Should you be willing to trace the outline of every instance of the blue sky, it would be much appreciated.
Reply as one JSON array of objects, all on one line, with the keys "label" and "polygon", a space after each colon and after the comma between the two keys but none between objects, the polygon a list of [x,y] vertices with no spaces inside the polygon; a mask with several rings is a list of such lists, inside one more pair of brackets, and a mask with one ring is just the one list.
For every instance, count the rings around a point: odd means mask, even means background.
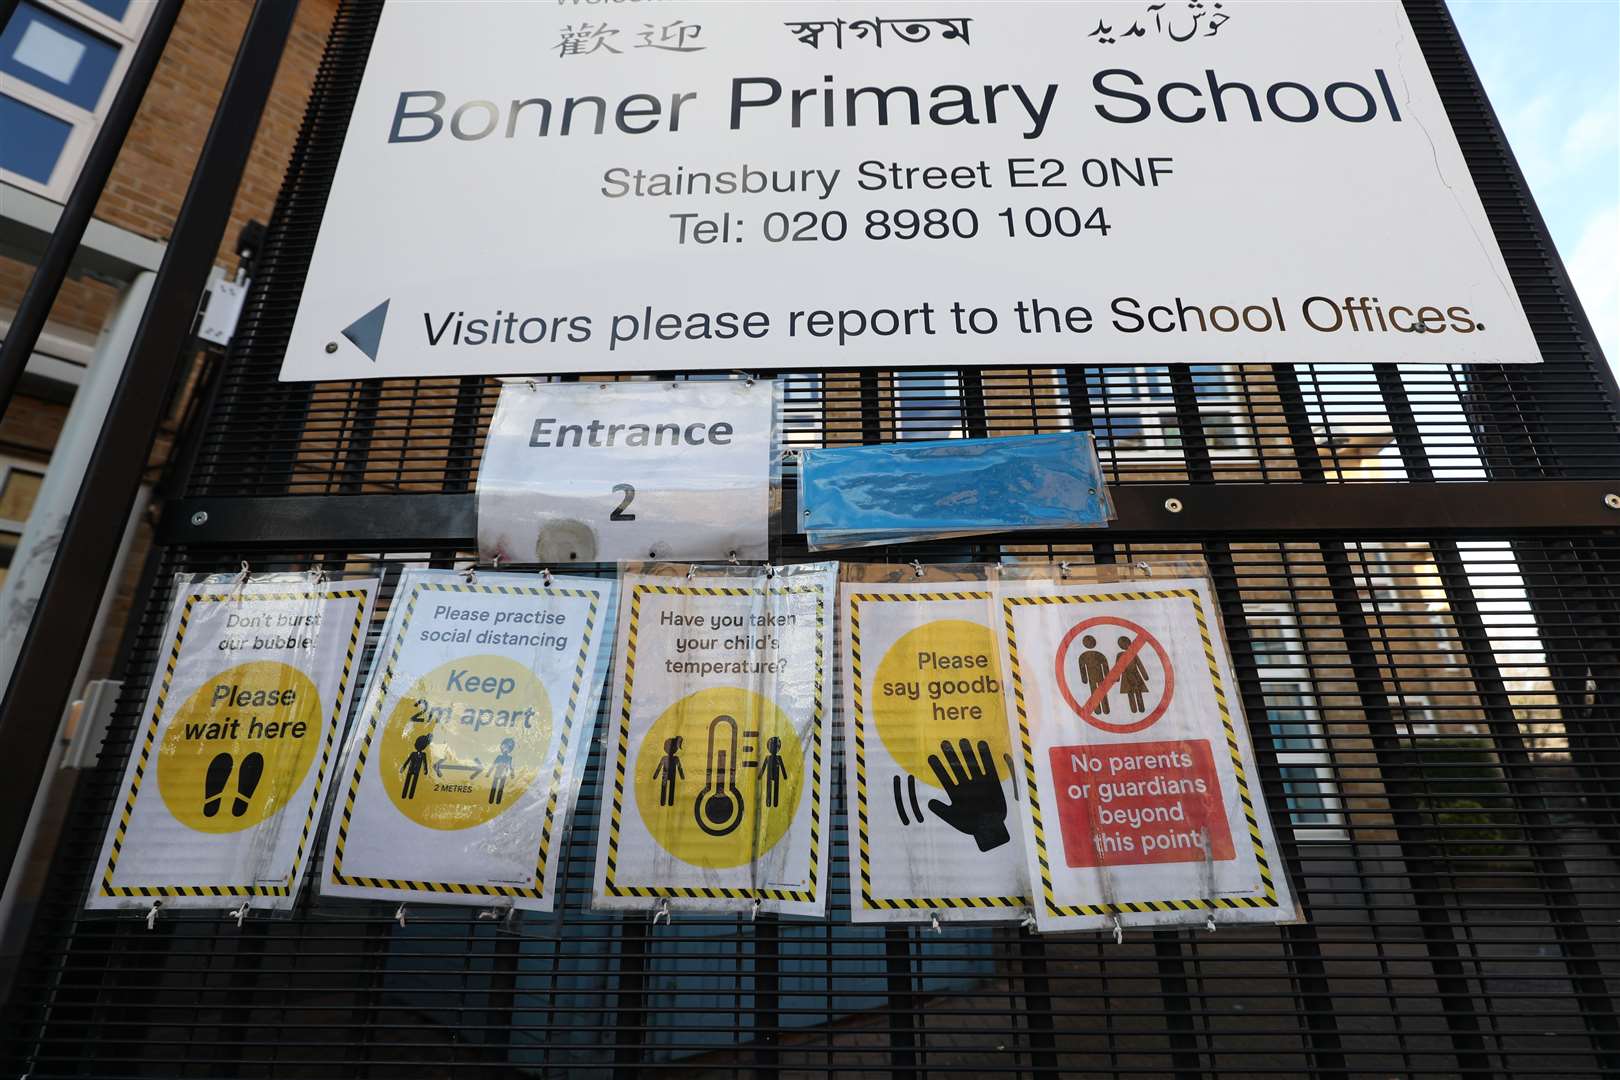
[{"label": "blue sky", "polygon": [[1620,0],[1448,0],[1451,12],[1611,364],[1620,369]]}]

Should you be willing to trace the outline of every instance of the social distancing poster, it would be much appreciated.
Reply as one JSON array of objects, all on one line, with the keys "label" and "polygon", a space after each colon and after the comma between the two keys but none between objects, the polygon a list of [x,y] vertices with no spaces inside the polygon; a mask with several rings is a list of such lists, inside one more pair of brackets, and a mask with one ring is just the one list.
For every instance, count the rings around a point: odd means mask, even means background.
[{"label": "social distancing poster", "polygon": [[826,799],[830,788],[831,663],[837,564],[818,563],[783,568],[631,564],[622,572],[615,677],[609,700],[608,773],[601,807],[593,906],[603,910],[748,910],[819,916],[825,905],[830,834]]},{"label": "social distancing poster", "polygon": [[1071,930],[1123,925],[1291,921],[1296,913],[1259,788],[1257,771],[1214,604],[1205,578],[1188,576],[1081,583],[1045,570],[1021,573],[1015,567],[999,586],[1009,736],[1018,748],[1027,798],[1019,807],[1038,924],[1042,930]]},{"label": "social distancing poster", "polygon": [[327,895],[551,910],[557,889],[558,864],[605,671],[604,643],[611,640],[615,584],[610,580],[542,575],[413,570],[402,576],[345,758],[320,889]]},{"label": "social distancing poster", "polygon": [[1022,797],[1020,772],[1007,729],[993,585],[972,568],[927,568],[926,577],[910,568],[847,566],[840,586],[845,730],[844,757],[853,849],[852,913],[855,921],[882,922],[1018,919],[1029,904],[1017,807]]},{"label": "social distancing poster", "polygon": [[165,627],[161,660],[150,688],[86,906],[93,909],[165,907],[291,909],[308,861],[358,671],[375,581],[326,582],[311,574],[284,574],[246,580],[220,577],[181,582]]}]

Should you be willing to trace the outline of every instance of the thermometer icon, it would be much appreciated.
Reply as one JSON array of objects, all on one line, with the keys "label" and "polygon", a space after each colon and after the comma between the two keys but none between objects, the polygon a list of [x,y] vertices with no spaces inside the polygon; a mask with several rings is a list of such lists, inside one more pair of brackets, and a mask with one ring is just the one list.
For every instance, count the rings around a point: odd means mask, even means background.
[{"label": "thermometer icon", "polygon": [[739,732],[737,722],[730,715],[718,715],[709,723],[705,783],[695,799],[694,816],[699,827],[710,836],[721,837],[734,832],[743,821],[743,798],[735,783],[739,746]]}]

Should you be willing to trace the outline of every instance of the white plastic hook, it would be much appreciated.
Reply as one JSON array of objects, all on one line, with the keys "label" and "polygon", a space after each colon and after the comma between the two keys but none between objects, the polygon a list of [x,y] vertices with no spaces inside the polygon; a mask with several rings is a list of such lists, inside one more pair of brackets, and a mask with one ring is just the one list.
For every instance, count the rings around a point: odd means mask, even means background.
[{"label": "white plastic hook", "polygon": [[768,563],[764,566],[765,576],[769,579],[774,579],[778,572],[778,569],[774,566]]},{"label": "white plastic hook", "polygon": [[466,584],[472,584],[476,583],[477,574],[476,569],[476,564],[470,564],[462,571],[462,575]]},{"label": "white plastic hook", "polygon": [[1214,912],[1210,911],[1205,923],[1205,930],[1212,933],[1217,931],[1217,927]]},{"label": "white plastic hook", "polygon": [[1139,561],[1135,564],[1135,568],[1143,577],[1151,577],[1152,571],[1151,566],[1145,561]]},{"label": "white plastic hook", "polygon": [[1059,562],[1059,569],[1060,577],[1066,579],[1070,571],[1071,565],[1068,561]]},{"label": "white plastic hook", "polygon": [[1116,945],[1123,945],[1123,927],[1117,914],[1113,916],[1113,923],[1114,937]]},{"label": "white plastic hook", "polygon": [[544,587],[549,588],[553,585],[553,576],[550,570],[542,568],[542,582]]},{"label": "white plastic hook", "polygon": [[249,910],[249,906],[248,902],[244,900],[238,908],[226,913],[225,918],[234,918],[238,929],[242,928],[247,914]]},{"label": "white plastic hook", "polygon": [[329,575],[323,564],[316,564],[314,568],[315,579],[314,584],[318,586],[326,584],[329,579]]},{"label": "white plastic hook", "polygon": [[145,915],[146,926],[149,931],[154,929],[162,903],[162,901],[155,899]]},{"label": "white plastic hook", "polygon": [[655,926],[661,921],[669,924],[671,917],[668,898],[662,898],[651,916],[651,924]]},{"label": "white plastic hook", "polygon": [[757,897],[752,900],[750,915],[750,921],[757,921],[761,906],[762,901]]},{"label": "white plastic hook", "polygon": [[732,549],[728,554],[727,558],[730,565],[735,566],[741,565],[736,551]]},{"label": "white plastic hook", "polygon": [[748,372],[740,370],[734,370],[733,374],[743,377],[745,386],[752,386],[755,381],[754,376]]},{"label": "white plastic hook", "polygon": [[526,380],[525,381],[528,388],[531,392],[537,391],[538,387],[537,381],[531,378]]},{"label": "white plastic hook", "polygon": [[1024,929],[1034,933],[1038,928],[1038,922],[1035,914],[1032,908],[1025,908],[1022,916],[1020,919],[1020,926]]},{"label": "white plastic hook", "polygon": [[696,564],[689,564],[687,573],[686,574],[686,579],[690,581],[695,577]]},{"label": "white plastic hook", "polygon": [[930,921],[930,929],[937,934],[942,934],[943,930],[938,912],[931,914]]},{"label": "white plastic hook", "polygon": [[503,906],[494,906],[488,909],[481,910],[478,914],[478,920],[498,920],[503,928],[509,927],[514,918],[517,908],[513,905]]},{"label": "white plastic hook", "polygon": [[497,551],[492,558],[491,569],[498,571],[501,560],[501,553]]},{"label": "white plastic hook", "polygon": [[919,560],[913,559],[910,565],[914,571],[916,577],[920,578],[924,576],[924,569]]},{"label": "white plastic hook", "polygon": [[406,926],[406,916],[407,904],[401,903],[395,913],[394,918],[402,929]]}]

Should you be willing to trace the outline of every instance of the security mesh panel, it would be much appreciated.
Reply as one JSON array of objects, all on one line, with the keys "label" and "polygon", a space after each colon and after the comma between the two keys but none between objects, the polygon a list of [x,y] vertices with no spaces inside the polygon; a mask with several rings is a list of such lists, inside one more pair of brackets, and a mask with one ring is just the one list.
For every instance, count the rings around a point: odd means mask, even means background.
[{"label": "security mesh panel", "polygon": [[[378,9],[354,2],[340,11],[236,346],[202,422],[186,497],[169,509],[154,584],[128,640],[125,692],[97,770],[82,784],[7,1020],[8,1075],[100,1077],[827,1076],[1459,1077],[1620,1075],[1620,540],[1586,507],[1620,471],[1620,437],[1611,382],[1442,6],[1413,0],[1408,6],[1547,362],[1527,368],[1177,367],[783,372],[788,447],[1090,429],[1124,515],[1109,532],[979,539],[841,553],[871,561],[1056,561],[1118,568],[1196,556],[1209,563],[1283,861],[1303,907],[1299,925],[1039,936],[1018,927],[852,926],[842,769],[833,768],[833,895],[827,920],[679,916],[669,925],[587,911],[603,777],[602,746],[593,742],[576,823],[564,839],[566,878],[559,912],[500,921],[467,909],[343,903],[303,896],[291,918],[194,916],[88,917],[80,908],[154,667],[174,573],[312,567],[384,578],[366,663],[402,568],[472,559],[472,489],[498,386],[482,377],[282,386],[275,379]],[[1321,492],[1343,501],[1391,492],[1378,515],[1346,524]],[[800,536],[777,541],[777,560],[805,557]],[[1150,517],[1168,490],[1186,510]],[[206,537],[189,523],[207,507]]]}]

